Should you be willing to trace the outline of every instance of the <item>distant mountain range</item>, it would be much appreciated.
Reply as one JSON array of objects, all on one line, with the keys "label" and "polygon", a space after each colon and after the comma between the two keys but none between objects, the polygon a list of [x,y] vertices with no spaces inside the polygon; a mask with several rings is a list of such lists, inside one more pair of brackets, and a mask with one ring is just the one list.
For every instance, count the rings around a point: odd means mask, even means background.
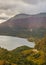
[{"label": "distant mountain range", "polygon": [[40,29],[44,29],[45,32],[46,28],[46,13],[38,13],[40,14],[33,15],[23,14],[19,14],[13,17],[1,24],[0,25],[0,34],[13,35],[15,36],[21,33],[22,32],[26,33],[30,31],[31,32],[33,30],[37,31],[35,30],[38,29],[36,30]]}]

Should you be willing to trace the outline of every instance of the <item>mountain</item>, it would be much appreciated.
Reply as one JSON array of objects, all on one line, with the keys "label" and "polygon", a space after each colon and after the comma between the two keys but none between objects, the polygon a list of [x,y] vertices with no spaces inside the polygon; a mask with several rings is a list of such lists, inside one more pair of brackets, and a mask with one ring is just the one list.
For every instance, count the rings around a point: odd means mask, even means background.
[{"label": "mountain", "polygon": [[[37,32],[37,29],[39,31],[40,28],[42,32],[45,32],[46,29],[46,13],[35,14],[37,15],[19,14],[6,21],[4,23],[0,24],[0,34],[4,34],[5,35],[21,36],[21,35],[24,35],[23,37],[25,36],[26,37],[26,33],[29,33],[30,34],[31,31],[33,30],[34,31],[35,30],[36,32],[35,33]],[[40,32],[41,33],[41,32]],[[20,35],[19,34],[20,34]],[[24,34],[25,34],[25,35]]]},{"label": "mountain", "polygon": [[13,17],[0,25],[1,26],[16,27],[21,27],[24,28],[22,27],[27,28],[31,28],[29,29],[34,28],[40,28],[41,27],[46,28],[46,24],[45,26],[46,22],[46,13],[39,13],[41,14],[31,15],[23,14],[19,14]]}]

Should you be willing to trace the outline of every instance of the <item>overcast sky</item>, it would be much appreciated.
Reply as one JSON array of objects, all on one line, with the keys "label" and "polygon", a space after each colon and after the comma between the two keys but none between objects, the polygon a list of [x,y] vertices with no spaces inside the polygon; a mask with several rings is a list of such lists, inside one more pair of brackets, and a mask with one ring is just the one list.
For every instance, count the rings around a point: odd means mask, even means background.
[{"label": "overcast sky", "polygon": [[46,0],[0,0],[0,23],[4,21],[17,14],[22,13],[30,14],[34,14],[42,12],[46,12]]}]

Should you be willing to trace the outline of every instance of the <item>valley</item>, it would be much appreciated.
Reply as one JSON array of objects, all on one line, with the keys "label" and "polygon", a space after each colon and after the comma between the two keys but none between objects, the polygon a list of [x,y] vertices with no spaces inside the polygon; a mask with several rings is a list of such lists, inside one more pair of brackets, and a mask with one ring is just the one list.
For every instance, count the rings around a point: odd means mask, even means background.
[{"label": "valley", "polygon": [[4,22],[0,24],[0,65],[46,65],[46,13],[41,13],[34,15],[20,14],[15,16]]}]

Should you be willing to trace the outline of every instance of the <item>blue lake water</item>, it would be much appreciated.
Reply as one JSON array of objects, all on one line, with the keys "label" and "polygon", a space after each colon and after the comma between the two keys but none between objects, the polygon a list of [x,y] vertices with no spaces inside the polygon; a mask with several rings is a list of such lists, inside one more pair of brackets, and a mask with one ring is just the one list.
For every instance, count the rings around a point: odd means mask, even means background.
[{"label": "blue lake water", "polygon": [[10,50],[12,50],[16,48],[24,45],[28,46],[32,48],[34,48],[35,44],[34,42],[29,42],[27,39],[23,38],[16,37],[6,36],[0,36],[0,47]]}]

